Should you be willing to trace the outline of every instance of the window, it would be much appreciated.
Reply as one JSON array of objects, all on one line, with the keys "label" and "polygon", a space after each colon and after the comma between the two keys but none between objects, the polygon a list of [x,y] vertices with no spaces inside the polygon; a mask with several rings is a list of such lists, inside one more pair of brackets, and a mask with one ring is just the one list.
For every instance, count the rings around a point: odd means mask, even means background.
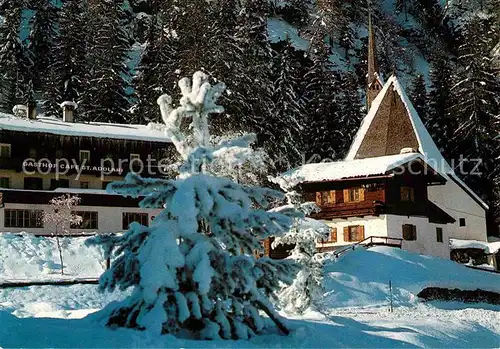
[{"label": "window", "polygon": [[417,235],[416,226],[414,225],[408,224],[404,224],[402,227],[403,239],[408,241],[412,241],[417,240]]},{"label": "window", "polygon": [[50,190],[54,190],[58,188],[69,188],[69,180],[67,179],[61,179],[57,180],[55,179],[51,179],[50,188]]},{"label": "window", "polygon": [[344,189],[344,202],[355,202],[364,201],[364,189],[359,187],[355,187],[355,188]]},{"label": "window", "polygon": [[86,211],[77,211],[71,213],[82,217],[82,221],[81,224],[77,225],[72,224],[71,228],[74,229],[98,229],[98,212]]},{"label": "window", "polygon": [[317,192],[316,195],[316,204],[320,206],[332,205],[335,204],[336,199],[335,198],[335,192],[336,191],[332,190],[331,191],[327,191]]},{"label": "window", "polygon": [[81,182],[80,183],[80,188],[83,189],[89,189],[89,182],[87,181],[83,181]]},{"label": "window", "polygon": [[4,227],[9,228],[43,228],[42,219],[42,210],[32,210],[10,209],[5,209]]},{"label": "window", "polygon": [[125,212],[124,212],[122,215],[122,228],[124,229],[128,229],[131,222],[137,222],[145,226],[148,226],[148,214],[146,213]]},{"label": "window", "polygon": [[0,177],[0,187],[2,188],[6,188],[6,189],[10,188],[10,178],[8,177]]},{"label": "window", "polygon": [[462,227],[466,226],[466,222],[465,218],[459,218],[459,226]]},{"label": "window", "polygon": [[443,240],[443,229],[439,227],[436,227],[436,238],[437,242],[441,242],[442,244]]},{"label": "window", "polygon": [[24,180],[24,189],[31,190],[43,190],[43,179],[38,177],[25,177]]},{"label": "window", "polygon": [[344,227],[344,241],[347,242],[352,242],[364,240],[364,226],[360,225],[354,225],[356,226],[352,226]]},{"label": "window", "polygon": [[405,186],[402,186],[400,189],[400,197],[401,201],[411,201],[411,202],[415,201],[414,190],[414,188]]},{"label": "window", "polygon": [[80,150],[79,155],[80,160],[79,158],[81,164],[85,163],[85,165],[89,165],[90,163],[90,151],[86,150]]},{"label": "window", "polygon": [[11,156],[11,144],[0,143],[0,158],[10,158]]}]

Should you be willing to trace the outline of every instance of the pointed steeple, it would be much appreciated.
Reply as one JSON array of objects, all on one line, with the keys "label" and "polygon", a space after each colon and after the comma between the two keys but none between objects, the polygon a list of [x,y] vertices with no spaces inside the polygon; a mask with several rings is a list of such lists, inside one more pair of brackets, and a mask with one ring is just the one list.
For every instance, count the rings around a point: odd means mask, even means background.
[{"label": "pointed steeple", "polygon": [[368,38],[368,56],[367,89],[366,99],[367,101],[367,109],[369,110],[373,101],[378,94],[382,88],[383,84],[380,78],[377,56],[376,48],[375,35],[372,24],[372,18],[370,10],[368,21],[368,29],[369,33]]}]

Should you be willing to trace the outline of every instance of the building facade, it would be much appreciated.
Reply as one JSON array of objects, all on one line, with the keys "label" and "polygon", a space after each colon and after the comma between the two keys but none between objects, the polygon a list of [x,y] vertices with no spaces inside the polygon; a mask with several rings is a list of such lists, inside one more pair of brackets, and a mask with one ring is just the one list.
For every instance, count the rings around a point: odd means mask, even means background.
[{"label": "building facade", "polygon": [[488,207],[458,176],[444,158],[429,134],[397,78],[394,74],[384,83],[380,77],[376,60],[375,37],[369,20],[369,30],[367,90],[367,103],[369,110],[354,139],[345,160],[331,163],[307,164],[283,174],[281,178],[289,187],[302,193],[304,201],[314,201],[322,210],[311,217],[324,221],[332,228],[330,237],[318,244],[319,251],[334,250],[375,237],[400,239],[402,248],[413,252],[445,258],[453,257],[450,240],[478,241],[487,244],[486,215]]},{"label": "building facade", "polygon": [[44,227],[40,218],[52,198],[65,194],[78,195],[82,202],[74,209],[83,219],[82,225],[72,228],[70,234],[75,235],[97,233],[116,233],[126,230],[130,222],[137,221],[148,225],[159,210],[141,209],[138,206],[139,199],[127,198],[105,191],[110,182],[122,180],[126,174],[132,171],[140,174],[145,177],[157,177],[168,176],[167,166],[172,163],[175,155],[173,146],[166,137],[160,125],[128,125],[101,123],[75,123],[65,104],[64,118],[37,117],[35,113],[27,113],[26,116],[0,114],[0,232],[26,232],[42,235],[51,234],[53,227]]}]

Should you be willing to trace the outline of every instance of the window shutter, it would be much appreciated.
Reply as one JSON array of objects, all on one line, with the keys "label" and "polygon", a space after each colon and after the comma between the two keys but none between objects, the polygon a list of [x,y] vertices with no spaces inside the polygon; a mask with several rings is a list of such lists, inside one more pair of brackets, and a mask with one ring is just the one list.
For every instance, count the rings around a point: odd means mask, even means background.
[{"label": "window shutter", "polygon": [[330,242],[337,242],[337,228],[333,228],[331,229],[330,238]]},{"label": "window shutter", "polygon": [[343,229],[343,233],[344,237],[343,235],[344,242],[346,242],[350,241],[349,238],[349,229],[348,227],[344,227]]},{"label": "window shutter", "polygon": [[347,202],[345,203],[349,202],[349,191],[348,189],[344,189],[343,192],[344,202]]},{"label": "window shutter", "polygon": [[268,238],[264,240],[264,256],[268,256],[270,255],[271,243],[270,238]]},{"label": "window shutter", "polygon": [[364,188],[360,188],[359,191],[359,197],[360,201],[364,201],[365,199],[365,190]]},{"label": "window shutter", "polygon": [[321,192],[316,192],[316,203],[318,206],[321,205]]},{"label": "window shutter", "polygon": [[336,202],[336,194],[335,190],[331,190],[329,193],[329,203],[331,204],[335,204]]},{"label": "window shutter", "polygon": [[365,239],[365,233],[364,229],[365,230],[363,225],[360,225],[358,228],[358,234],[357,232],[358,237],[358,241],[361,241]]}]

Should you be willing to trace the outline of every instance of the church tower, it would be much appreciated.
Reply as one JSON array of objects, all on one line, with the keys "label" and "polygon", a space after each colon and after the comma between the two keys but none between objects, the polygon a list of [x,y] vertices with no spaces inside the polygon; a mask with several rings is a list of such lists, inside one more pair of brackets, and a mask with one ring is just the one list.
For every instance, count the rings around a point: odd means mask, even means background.
[{"label": "church tower", "polygon": [[368,26],[369,35],[368,40],[368,56],[367,89],[366,97],[367,105],[368,112],[373,101],[383,87],[383,83],[380,77],[376,50],[375,35],[372,24],[371,12],[369,13]]}]

